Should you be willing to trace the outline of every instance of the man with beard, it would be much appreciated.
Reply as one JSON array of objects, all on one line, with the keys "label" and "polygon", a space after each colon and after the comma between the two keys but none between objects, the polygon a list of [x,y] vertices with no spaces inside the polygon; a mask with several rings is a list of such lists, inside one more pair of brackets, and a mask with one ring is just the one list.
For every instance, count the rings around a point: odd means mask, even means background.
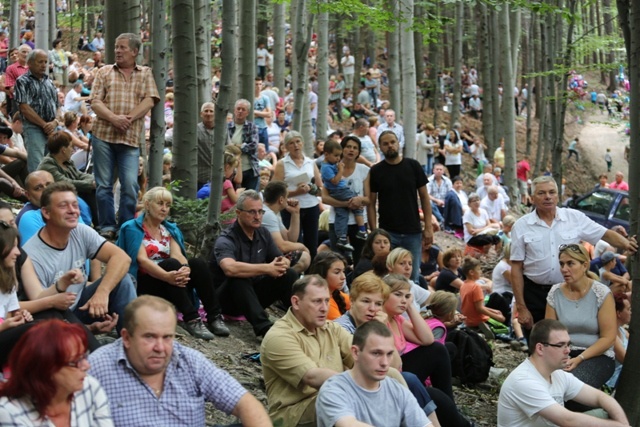
[{"label": "man with beard", "polygon": [[429,245],[433,240],[433,232],[431,227],[421,227],[419,207],[417,202],[416,191],[419,197],[424,221],[430,221],[432,213],[430,199],[426,188],[427,178],[419,162],[409,158],[403,158],[400,154],[400,146],[398,137],[391,129],[381,133],[378,139],[380,149],[385,157],[384,161],[377,163],[370,169],[369,176],[365,183],[365,194],[369,193],[368,219],[371,230],[377,228],[377,217],[375,209],[378,195],[380,199],[379,212],[379,227],[384,229],[390,233],[393,247],[403,247],[411,252],[414,260],[412,276],[412,280],[417,281],[419,272],[419,263],[422,244]]}]

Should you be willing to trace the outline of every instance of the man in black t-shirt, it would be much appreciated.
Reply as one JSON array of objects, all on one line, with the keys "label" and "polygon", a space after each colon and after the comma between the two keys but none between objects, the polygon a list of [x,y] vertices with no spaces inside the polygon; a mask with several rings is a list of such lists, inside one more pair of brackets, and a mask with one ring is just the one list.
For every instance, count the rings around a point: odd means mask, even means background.
[{"label": "man in black t-shirt", "polygon": [[393,247],[402,247],[410,251],[413,257],[413,265],[412,280],[418,281],[420,259],[422,244],[430,244],[433,240],[433,232],[430,226],[422,228],[420,223],[419,208],[417,201],[419,197],[425,223],[429,223],[432,214],[430,199],[426,187],[427,179],[421,166],[417,160],[401,157],[398,138],[394,132],[389,130],[381,133],[378,139],[380,149],[385,156],[384,160],[372,166],[365,184],[370,200],[368,208],[368,219],[371,230],[375,229],[377,225],[376,203],[379,196],[379,226],[390,233]]}]

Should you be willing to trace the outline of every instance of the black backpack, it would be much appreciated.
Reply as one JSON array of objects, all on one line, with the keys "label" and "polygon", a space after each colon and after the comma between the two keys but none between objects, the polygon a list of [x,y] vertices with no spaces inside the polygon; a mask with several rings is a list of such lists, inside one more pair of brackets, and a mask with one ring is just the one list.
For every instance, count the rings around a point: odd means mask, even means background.
[{"label": "black backpack", "polygon": [[488,378],[490,369],[493,365],[493,353],[491,348],[483,337],[473,330],[465,329],[456,329],[448,332],[446,341],[454,343],[458,349],[455,357],[452,361],[452,376],[460,379],[462,383],[466,385],[479,383],[484,381]]}]

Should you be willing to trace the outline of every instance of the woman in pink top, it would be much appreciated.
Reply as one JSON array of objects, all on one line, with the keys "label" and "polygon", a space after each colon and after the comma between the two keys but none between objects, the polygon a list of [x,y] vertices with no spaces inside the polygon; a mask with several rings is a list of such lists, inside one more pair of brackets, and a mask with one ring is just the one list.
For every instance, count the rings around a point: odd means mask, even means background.
[{"label": "woman in pink top", "polygon": [[[391,292],[383,307],[388,317],[386,323],[393,335],[396,348],[401,357],[403,370],[414,373],[422,383],[429,377],[433,386],[441,390],[453,400],[454,399],[451,382],[451,364],[449,354],[444,345],[435,342],[432,332],[421,316],[418,310],[412,303],[411,284],[404,276],[397,274],[389,274],[384,279],[385,283],[391,288]],[[419,346],[407,352],[407,343],[419,344]],[[409,321],[402,317],[404,313],[408,313]]]}]

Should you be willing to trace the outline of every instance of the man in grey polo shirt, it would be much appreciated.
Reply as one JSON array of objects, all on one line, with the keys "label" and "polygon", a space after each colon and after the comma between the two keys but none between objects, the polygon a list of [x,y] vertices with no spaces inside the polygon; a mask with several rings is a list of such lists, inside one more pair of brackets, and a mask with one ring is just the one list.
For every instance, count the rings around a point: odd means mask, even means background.
[{"label": "man in grey polo shirt", "polygon": [[197,171],[197,185],[198,189],[210,181],[211,173],[212,151],[214,140],[215,105],[211,102],[204,102],[201,108],[200,116],[202,120],[197,126],[197,133],[198,151],[197,162],[198,166]]}]

